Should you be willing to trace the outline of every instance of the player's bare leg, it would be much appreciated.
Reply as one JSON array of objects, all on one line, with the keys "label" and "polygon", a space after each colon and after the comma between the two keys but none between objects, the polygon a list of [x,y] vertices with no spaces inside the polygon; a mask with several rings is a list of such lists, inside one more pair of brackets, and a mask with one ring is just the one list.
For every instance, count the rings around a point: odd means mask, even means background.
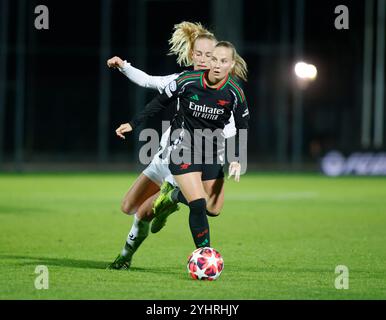
[{"label": "player's bare leg", "polygon": [[136,180],[124,197],[122,202],[121,209],[124,213],[131,215],[136,213],[139,207],[150,197],[159,192],[160,188],[159,186],[145,175],[141,173]]},{"label": "player's bare leg", "polygon": [[[160,195],[154,204],[155,218],[151,226],[151,232],[155,233],[161,230],[165,225],[167,217],[179,208],[173,207],[179,202],[188,205],[188,202],[180,189],[180,188],[172,186],[169,182],[163,182]],[[211,217],[216,217],[219,215],[224,204],[224,178],[216,179],[201,181],[204,187],[206,199],[206,214]],[[166,193],[162,191],[166,189]]]},{"label": "player's bare leg", "polygon": [[139,208],[136,214],[137,218],[142,221],[144,221],[151,222],[154,217],[153,208],[154,202],[157,198],[159,196],[159,192],[157,192],[157,193],[145,200],[145,201]]},{"label": "player's bare leg", "polygon": [[203,186],[206,193],[208,195],[207,200],[207,215],[210,216],[218,216],[220,213],[222,209],[224,202],[224,178],[220,178],[222,179],[217,179],[202,181]]},{"label": "player's bare leg", "polygon": [[[188,205],[188,202],[180,189],[173,186],[169,182],[164,182],[162,186],[160,195],[154,204],[155,218],[152,223],[151,228],[152,233],[157,233],[165,226],[167,217],[174,212],[178,210],[177,203],[180,202]],[[201,181],[204,188],[207,204],[206,209],[206,213],[208,216],[215,217],[219,215],[224,203],[224,177],[219,179],[216,179]]]}]

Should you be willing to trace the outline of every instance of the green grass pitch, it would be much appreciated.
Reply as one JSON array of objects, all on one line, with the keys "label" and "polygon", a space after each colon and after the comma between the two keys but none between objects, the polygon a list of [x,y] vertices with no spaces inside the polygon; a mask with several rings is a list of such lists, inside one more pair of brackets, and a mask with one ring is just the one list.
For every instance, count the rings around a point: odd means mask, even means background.
[{"label": "green grass pitch", "polygon": [[[248,174],[242,177],[240,183],[228,180],[225,187],[225,203],[221,215],[210,220],[212,246],[222,253],[226,267],[218,281],[211,282],[190,280],[186,270],[187,257],[194,248],[188,225],[188,211],[186,207],[170,217],[165,228],[158,234],[150,234],[134,257],[131,271],[104,270],[120,251],[130,228],[133,217],[120,213],[120,200],[135,178],[135,174],[0,174],[0,299],[386,299],[386,178],[329,178],[318,175],[272,174]],[[36,265],[46,265],[49,271],[49,290],[37,290],[34,285]],[[335,267],[343,264],[349,269],[349,289],[335,289]]]}]

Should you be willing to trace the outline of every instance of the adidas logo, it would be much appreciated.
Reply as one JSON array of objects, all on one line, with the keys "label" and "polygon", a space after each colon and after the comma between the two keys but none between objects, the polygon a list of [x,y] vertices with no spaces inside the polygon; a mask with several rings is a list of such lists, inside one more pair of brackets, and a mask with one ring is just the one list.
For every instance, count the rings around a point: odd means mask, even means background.
[{"label": "adidas logo", "polygon": [[190,97],[192,100],[199,101],[199,98],[197,94],[194,95]]}]

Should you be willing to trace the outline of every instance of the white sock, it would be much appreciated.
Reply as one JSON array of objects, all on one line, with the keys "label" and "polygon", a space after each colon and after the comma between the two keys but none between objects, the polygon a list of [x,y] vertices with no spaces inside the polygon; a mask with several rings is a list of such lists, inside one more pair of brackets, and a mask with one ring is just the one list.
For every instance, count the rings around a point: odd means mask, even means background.
[{"label": "white sock", "polygon": [[139,220],[136,214],[134,216],[134,220],[130,231],[127,238],[124,248],[122,250],[121,255],[126,256],[135,252],[148,235],[149,231],[149,221]]}]

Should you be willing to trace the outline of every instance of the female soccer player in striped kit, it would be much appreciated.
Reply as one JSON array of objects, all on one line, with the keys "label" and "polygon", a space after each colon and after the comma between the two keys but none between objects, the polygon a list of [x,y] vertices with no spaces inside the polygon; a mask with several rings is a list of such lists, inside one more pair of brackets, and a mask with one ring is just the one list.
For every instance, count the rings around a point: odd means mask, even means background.
[{"label": "female soccer player in striped kit", "polygon": [[[158,196],[158,192],[163,181],[170,173],[167,164],[163,164],[157,154],[149,165],[140,175],[129,190],[125,196],[122,203],[122,211],[128,214],[135,214],[134,222],[128,236],[124,247],[121,253],[109,267],[113,269],[129,268],[133,254],[138,248],[147,236],[149,229],[149,222],[153,217],[153,213],[152,208],[154,199]],[[169,42],[171,45],[170,53],[178,56],[177,62],[181,65],[186,66],[193,65],[194,70],[208,69],[211,54],[217,41],[212,33],[207,30],[198,23],[182,22],[174,27],[175,30]],[[162,93],[168,83],[177,78],[181,74],[176,74],[160,77],[150,76],[132,66],[118,57],[113,57],[107,61],[108,67],[116,67],[132,81],[141,86],[148,88],[156,89]],[[224,129],[225,136],[230,137],[235,134],[234,120],[230,118],[230,122]],[[169,129],[161,138],[161,149],[159,153],[162,153],[168,139]],[[213,196],[213,205],[218,206],[216,199],[219,199]],[[174,205],[168,209],[176,210],[178,206]]]},{"label": "female soccer player in striped kit", "polygon": [[[206,214],[207,210],[207,193],[205,189],[205,181],[210,181],[212,185],[219,184],[223,189],[223,163],[218,161],[220,149],[226,144],[221,139],[224,135],[216,135],[216,139],[210,141],[202,130],[207,128],[211,131],[222,130],[233,113],[238,137],[239,129],[248,129],[249,111],[244,94],[238,83],[230,74],[235,68],[240,69],[243,61],[237,60],[237,53],[233,45],[228,42],[218,42],[211,56],[210,70],[204,71],[194,71],[183,74],[165,88],[165,92],[151,101],[142,112],[133,119],[119,133],[129,132],[149,117],[153,116],[162,109],[166,108],[171,101],[177,100],[179,108],[172,124],[172,138],[174,130],[179,130],[179,136],[175,138],[170,156],[169,168],[181,191],[183,197],[180,201],[187,203],[190,209],[189,224],[196,247],[210,246],[210,237],[209,226]],[[237,178],[240,174],[240,164],[233,161],[230,165],[230,172],[234,172]],[[188,152],[188,162],[184,159],[183,163],[179,162],[181,153]],[[210,144],[209,153],[207,147],[203,148],[202,139]],[[199,135],[199,148],[196,139],[198,129],[202,131]],[[240,148],[246,148],[246,145],[240,144]],[[208,155],[214,163],[208,160]],[[239,152],[246,152],[246,149]]]}]

